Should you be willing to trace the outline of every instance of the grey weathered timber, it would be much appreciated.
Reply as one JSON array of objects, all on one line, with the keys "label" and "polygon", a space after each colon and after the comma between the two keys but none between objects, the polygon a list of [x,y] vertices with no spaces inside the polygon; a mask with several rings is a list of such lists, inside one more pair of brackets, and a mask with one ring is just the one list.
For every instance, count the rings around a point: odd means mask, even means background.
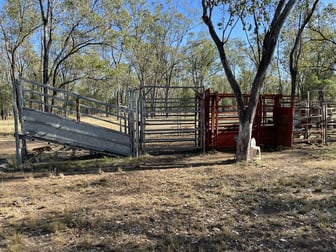
[{"label": "grey weathered timber", "polygon": [[66,119],[52,114],[25,108],[24,107],[23,112],[24,125],[23,123],[22,133],[29,137],[46,140],[57,143],[81,148],[99,152],[127,156],[132,155],[130,145],[129,135],[114,130],[82,122],[78,122],[74,120]]}]

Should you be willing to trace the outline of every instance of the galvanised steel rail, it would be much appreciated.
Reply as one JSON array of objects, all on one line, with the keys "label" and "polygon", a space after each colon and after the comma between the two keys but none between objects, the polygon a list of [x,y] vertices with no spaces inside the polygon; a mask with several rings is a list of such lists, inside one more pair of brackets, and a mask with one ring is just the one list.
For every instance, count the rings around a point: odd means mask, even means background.
[{"label": "galvanised steel rail", "polygon": [[16,127],[15,131],[17,151],[17,162],[19,166],[27,152],[26,143],[27,137],[90,150],[107,154],[128,156],[135,155],[136,146],[134,146],[134,118],[133,113],[126,107],[117,106],[61,89],[23,79],[20,79],[16,84],[13,93],[15,100],[14,110],[15,118],[15,126],[19,122],[21,127]]},{"label": "galvanised steel rail", "polygon": [[[195,97],[203,92],[203,88],[199,87],[161,86],[145,86],[139,89],[139,115],[141,127],[141,131],[139,136],[143,152],[160,152],[165,151],[188,150],[202,149],[202,107],[202,103]],[[156,95],[152,96],[154,92]]]}]

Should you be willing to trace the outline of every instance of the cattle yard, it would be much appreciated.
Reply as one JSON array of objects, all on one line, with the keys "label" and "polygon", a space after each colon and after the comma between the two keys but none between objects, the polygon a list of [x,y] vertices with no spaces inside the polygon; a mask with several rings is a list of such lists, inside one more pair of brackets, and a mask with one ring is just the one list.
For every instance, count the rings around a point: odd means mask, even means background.
[{"label": "cattle yard", "polygon": [[[132,156],[136,157],[145,153],[186,152],[217,150],[231,150],[235,148],[239,127],[238,111],[234,95],[214,93],[199,87],[186,87],[146,86],[136,89],[130,89],[125,104],[110,104],[61,89],[21,79],[17,84],[17,89],[15,94],[17,107],[14,115],[16,143],[16,154],[18,163],[25,159],[27,152],[27,143],[29,139],[38,140],[110,155]],[[252,137],[256,139],[256,144],[263,148],[291,147],[294,142],[298,141],[310,143],[314,142],[325,144],[336,139],[336,111],[335,104],[322,100],[318,101],[294,101],[288,96],[277,94],[261,94],[253,126]],[[244,101],[247,106],[249,95],[244,95]]]},{"label": "cattle yard", "polygon": [[[298,250],[335,251],[335,235],[335,144],[330,136],[335,127],[333,106],[328,103],[324,110],[320,103],[289,103],[288,98],[280,95],[261,96],[253,134],[263,151],[275,141],[275,146],[291,138],[270,137],[272,131],[280,133],[281,125],[293,125],[292,148],[280,148],[263,152],[262,159],[247,163],[234,163],[234,153],[215,150],[230,149],[235,143],[234,135],[237,130],[237,113],[233,95],[209,93],[203,90],[177,88],[169,91],[180,99],[150,99],[153,88],[148,88],[146,92],[132,91],[127,106],[115,106],[107,115],[106,104],[82,97],[72,93],[67,98],[67,106],[53,102],[56,107],[47,113],[56,115],[47,122],[42,122],[31,113],[38,111],[44,117],[42,97],[30,101],[26,98],[22,116],[18,116],[19,140],[26,140],[27,156],[20,170],[15,169],[11,157],[16,149],[13,143],[13,120],[5,122],[8,127],[0,141],[1,151],[11,155],[1,156],[0,162],[7,158],[8,165],[0,164],[2,183],[0,211],[0,251],[112,251],[116,250],[141,251],[153,250],[162,251],[197,251]],[[63,120],[71,125],[77,137],[88,132],[95,134],[94,126],[118,132],[135,143],[136,149],[126,149],[139,156],[125,158],[113,157],[96,158],[91,155],[92,150],[85,150],[89,160],[75,155],[83,147],[59,144],[56,136],[64,134],[62,126]],[[323,126],[327,131],[326,146],[322,140],[322,133],[315,134],[311,132],[322,132]],[[39,134],[41,142],[32,135],[23,134],[22,129],[32,129],[31,134]],[[316,116],[320,110],[327,111],[325,123],[322,116]],[[64,162],[58,162],[59,155],[68,155]],[[46,141],[46,137],[55,139],[56,144]],[[84,125],[81,131],[75,130],[77,125]],[[35,91],[43,92],[43,86],[38,86]],[[19,124],[21,120],[34,126]],[[44,126],[51,123],[51,130]],[[287,119],[294,115],[293,121]],[[102,153],[108,155],[103,147]],[[30,86],[24,92],[29,93]],[[311,144],[296,144],[300,142]]]}]

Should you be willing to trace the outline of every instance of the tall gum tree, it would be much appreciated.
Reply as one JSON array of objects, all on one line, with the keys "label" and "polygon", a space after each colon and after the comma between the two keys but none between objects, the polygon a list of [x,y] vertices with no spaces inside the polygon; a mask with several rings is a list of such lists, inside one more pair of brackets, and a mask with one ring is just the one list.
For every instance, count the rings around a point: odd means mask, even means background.
[{"label": "tall gum tree", "polygon": [[[69,84],[88,77],[84,75],[78,75],[64,81],[60,76],[61,69],[74,57],[85,53],[85,51],[97,47],[107,46],[111,43],[106,37],[108,34],[110,37],[113,30],[113,22],[119,18],[114,15],[122,6],[119,0],[108,1],[98,0],[88,1],[90,0],[81,1],[81,5],[74,5],[75,1],[69,0],[39,0],[38,8],[40,12],[41,20],[41,40],[42,68],[43,76],[42,80],[44,84],[60,88],[63,88]],[[50,106],[47,96],[45,96],[45,111],[50,111]],[[56,92],[52,93],[55,97]],[[52,99],[51,103],[55,102]]]},{"label": "tall gum tree", "polygon": [[[336,69],[336,56],[335,52],[336,48],[336,6],[331,3],[319,9],[313,21],[314,22],[310,22],[308,31],[311,44],[310,44],[313,49],[311,55],[307,55],[311,65],[310,68],[310,74],[314,74],[320,80],[324,80],[328,79],[332,80],[335,75]],[[335,97],[334,94],[330,96]],[[303,50],[306,52],[306,48]],[[335,89],[335,84],[334,88],[331,89]]]},{"label": "tall gum tree", "polygon": [[[271,62],[273,55],[281,29],[297,0],[290,0],[268,1],[256,0],[252,1],[244,0],[235,1],[231,0],[202,0],[202,5],[203,13],[202,17],[203,21],[207,26],[212,39],[217,47],[222,65],[225,72],[226,76],[235,95],[239,114],[239,132],[237,140],[236,155],[236,161],[250,161],[250,142],[252,134],[252,128],[261,89],[264,82],[267,70]],[[261,41],[257,45],[256,49],[260,60],[253,79],[250,91],[250,97],[247,106],[245,106],[242,93],[241,88],[231,68],[231,64],[227,55],[227,49],[230,36],[237,27],[240,22],[245,31],[253,31],[254,36],[257,36],[256,41]],[[215,27],[214,22],[218,22]],[[216,19],[220,16],[220,20]]]},{"label": "tall gum tree", "polygon": [[[38,29],[39,25],[35,16],[33,4],[33,1],[29,0],[17,0],[11,1],[4,2],[2,8],[0,12],[0,38],[2,41],[2,48],[4,52],[5,57],[5,61],[8,66],[7,70],[10,81],[12,85],[13,90],[15,90],[15,82],[18,78],[18,76],[23,74],[20,59],[27,50],[24,50],[23,45],[28,42],[31,38],[34,32]],[[1,89],[0,93],[2,93]]]},{"label": "tall gum tree", "polygon": [[34,12],[33,3],[31,0],[22,0],[20,1],[17,0],[13,1],[8,1],[4,3],[0,12],[0,24],[1,34],[0,38],[3,42],[3,46],[6,56],[7,61],[9,68],[9,73],[12,84],[16,80],[19,74],[23,74],[19,70],[18,64],[20,55],[20,49],[25,42],[25,41],[29,40],[33,33],[37,30],[39,26]]},{"label": "tall gum tree", "polygon": [[215,59],[215,52],[213,49],[213,44],[208,39],[204,38],[197,38],[197,40],[189,42],[189,46],[186,48],[185,53],[186,57],[185,58],[185,64],[184,66],[190,74],[191,79],[194,87],[198,87],[205,86],[207,79],[210,79],[211,71],[214,71]]},{"label": "tall gum tree", "polygon": [[302,38],[304,30],[307,25],[312,17],[314,12],[317,7],[319,0],[314,0],[310,7],[311,0],[301,1],[301,6],[297,9],[293,25],[299,27],[295,29],[296,32],[292,49],[290,50],[289,64],[291,79],[291,96],[293,100],[296,94],[299,68],[299,62],[302,51]]}]

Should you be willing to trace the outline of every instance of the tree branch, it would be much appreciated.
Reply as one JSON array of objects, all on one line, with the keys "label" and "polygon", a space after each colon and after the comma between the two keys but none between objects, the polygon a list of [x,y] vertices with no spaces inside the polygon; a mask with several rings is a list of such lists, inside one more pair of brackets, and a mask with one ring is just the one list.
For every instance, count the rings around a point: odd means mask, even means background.
[{"label": "tree branch", "polygon": [[223,41],[220,40],[216,32],[211,19],[212,10],[213,6],[205,0],[202,0],[203,14],[202,18],[204,23],[208,26],[209,32],[218,49],[220,56],[221,62],[222,64],[228,80],[232,89],[235,94],[238,106],[240,111],[244,111],[244,103],[242,95],[241,90],[237,81],[235,78],[233,73],[231,69],[224,49],[224,45]]}]

